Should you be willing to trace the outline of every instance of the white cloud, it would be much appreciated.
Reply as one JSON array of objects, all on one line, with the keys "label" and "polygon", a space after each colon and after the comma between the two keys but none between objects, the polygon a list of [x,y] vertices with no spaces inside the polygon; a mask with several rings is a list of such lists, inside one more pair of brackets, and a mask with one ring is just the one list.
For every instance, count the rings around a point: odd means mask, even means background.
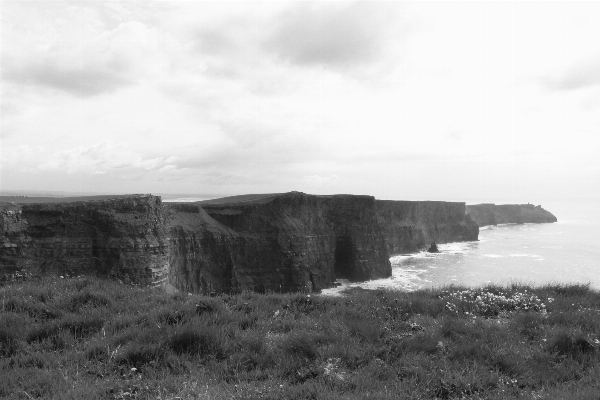
[{"label": "white cloud", "polygon": [[[66,8],[64,4],[50,2],[41,6],[41,11],[37,13],[26,5],[22,8],[14,5],[7,6],[9,14],[18,20],[9,22],[9,28],[3,29],[2,67],[2,82],[27,86],[37,91],[45,88],[54,89],[79,97],[86,97],[115,92],[121,88],[137,83],[153,70],[160,71],[164,66],[161,49],[159,29],[134,20],[119,23],[115,28],[110,28],[102,23],[98,16],[104,9],[103,4],[96,8],[90,8],[87,4],[72,5]],[[30,18],[39,24],[29,24],[30,29],[24,31],[21,27],[16,27],[19,18]],[[28,11],[30,15],[22,15]]]},{"label": "white cloud", "polygon": [[577,65],[572,66],[562,73],[552,77],[547,77],[542,80],[546,86],[550,89],[558,91],[570,91],[595,87],[600,86],[600,58],[592,61],[583,62]]},{"label": "white cloud", "polygon": [[[146,158],[129,148],[125,143],[115,144],[106,141],[87,147],[81,146],[49,155],[39,166],[39,170],[45,170],[64,171],[69,174],[79,173],[88,174],[101,174],[121,172],[125,170],[142,170],[149,171],[157,169],[164,166],[167,161],[164,157]],[[173,156],[167,159],[173,160]]]},{"label": "white cloud", "polygon": [[6,147],[0,146],[0,164],[6,167],[19,167],[24,168],[31,163],[43,155],[44,148],[42,146],[22,145],[14,147]]},{"label": "white cloud", "polygon": [[354,2],[346,3],[307,2],[298,4],[285,11],[277,20],[277,28],[266,43],[267,49],[275,51],[278,56],[295,64],[308,66],[313,65],[337,68],[353,68],[376,61],[387,47],[387,34],[397,8],[391,3]]},{"label": "white cloud", "polygon": [[[510,165],[527,165],[527,156],[546,155],[527,180],[550,180],[561,168],[558,162],[566,152],[588,155],[598,153],[600,116],[597,112],[599,83],[593,38],[600,36],[600,9],[594,3],[414,2],[192,2],[3,2],[2,7],[2,119],[0,126],[3,183],[26,182],[33,187],[46,185],[49,177],[64,190],[81,185],[118,190],[228,193],[285,191],[306,187],[308,191],[385,194],[390,197],[427,191],[428,195],[450,190],[455,196],[485,174],[498,192],[512,189],[506,183],[520,179],[519,171]],[[586,184],[572,167],[567,173],[585,189]],[[596,171],[600,162],[592,156],[585,160]],[[473,173],[484,162],[486,171]],[[426,189],[422,182],[437,183]]]}]

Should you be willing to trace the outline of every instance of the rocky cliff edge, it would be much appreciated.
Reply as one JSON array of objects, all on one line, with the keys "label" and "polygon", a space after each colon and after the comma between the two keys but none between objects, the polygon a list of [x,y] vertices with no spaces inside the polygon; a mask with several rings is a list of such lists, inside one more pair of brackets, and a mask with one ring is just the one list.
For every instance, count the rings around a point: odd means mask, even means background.
[{"label": "rocky cliff edge", "polygon": [[359,281],[391,276],[390,255],[424,249],[432,242],[477,240],[478,228],[465,213],[464,203],[379,201],[370,196],[340,195],[320,196],[291,192],[238,200],[195,203],[162,203],[159,197],[148,195],[94,199],[60,203],[0,204],[0,278],[11,279],[19,275],[51,273],[69,275],[93,274],[145,285],[160,285],[168,283],[181,290],[200,293],[238,292],[243,290],[287,292],[292,291],[315,291],[332,286],[337,278]]}]

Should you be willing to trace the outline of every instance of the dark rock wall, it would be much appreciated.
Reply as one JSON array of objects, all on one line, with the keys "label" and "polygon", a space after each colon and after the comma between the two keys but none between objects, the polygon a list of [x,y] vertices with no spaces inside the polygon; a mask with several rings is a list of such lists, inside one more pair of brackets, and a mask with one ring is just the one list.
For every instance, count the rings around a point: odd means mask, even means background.
[{"label": "dark rock wall", "polygon": [[556,222],[557,218],[551,213],[544,209],[540,205],[536,206],[529,204],[509,204],[505,205],[485,204],[467,205],[467,212],[476,223],[480,226],[493,225],[509,223],[549,223]]},{"label": "dark rock wall", "polygon": [[152,284],[165,280],[168,269],[169,240],[167,236],[166,219],[160,198],[152,196],[134,196],[109,200],[65,203],[31,204],[6,204],[0,206],[0,274],[5,279],[12,274],[21,273],[37,274],[52,273],[68,275],[95,274],[143,284]]},{"label": "dark rock wall", "polygon": [[344,278],[353,281],[360,281],[387,277],[391,276],[391,269],[385,236],[377,217],[374,198],[370,196],[335,195],[335,196],[321,196],[326,206],[326,217],[332,224],[335,239],[334,272],[338,278]]},{"label": "dark rock wall", "polygon": [[237,237],[236,233],[215,221],[201,208],[194,204],[168,204],[170,246],[169,257],[169,283],[179,289],[187,292],[198,293],[229,292],[233,290],[232,283],[233,259],[231,255],[231,248]]},{"label": "dark rock wall", "polygon": [[479,227],[465,212],[465,203],[459,202],[425,201],[398,201],[376,200],[377,217],[385,233],[389,255],[414,252],[428,247],[432,242],[441,243],[478,240]]},{"label": "dark rock wall", "polygon": [[232,254],[235,261],[233,277],[235,285],[243,289],[284,291],[297,290],[319,290],[331,286],[337,276],[353,280],[362,280],[391,276],[391,269],[382,233],[375,218],[374,199],[368,196],[317,196],[292,192],[261,201],[229,204],[202,205],[207,213],[216,220],[236,232],[238,236],[232,247]]},{"label": "dark rock wall", "polygon": [[358,281],[387,277],[392,274],[388,255],[421,250],[434,241],[438,243],[477,239],[478,228],[465,214],[464,203],[392,201],[376,201],[373,197],[345,195],[318,196],[293,192],[251,200],[218,204],[162,203],[160,198],[148,195],[66,203],[28,204],[0,204],[0,277],[22,273],[38,274],[51,273],[68,275],[91,274],[117,278],[127,282],[158,285],[168,283],[183,291],[203,293],[238,292],[243,290],[285,292],[294,291],[316,291],[331,286],[338,277]]}]

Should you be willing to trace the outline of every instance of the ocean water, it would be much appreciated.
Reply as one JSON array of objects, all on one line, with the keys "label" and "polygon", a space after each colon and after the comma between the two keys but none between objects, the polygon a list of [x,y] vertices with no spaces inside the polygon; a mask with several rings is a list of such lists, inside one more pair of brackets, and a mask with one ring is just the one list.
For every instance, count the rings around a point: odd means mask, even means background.
[{"label": "ocean water", "polygon": [[484,227],[480,230],[479,241],[443,244],[439,245],[440,254],[421,253],[395,256],[391,258],[393,277],[356,284],[343,283],[341,287],[325,290],[325,294],[334,294],[344,287],[357,286],[368,288],[384,287],[410,290],[456,284],[474,287],[490,284],[500,284],[521,283],[535,285],[551,283],[589,283],[595,290],[600,290],[600,202],[547,203],[542,206],[557,216],[558,222],[547,224],[512,224]]}]

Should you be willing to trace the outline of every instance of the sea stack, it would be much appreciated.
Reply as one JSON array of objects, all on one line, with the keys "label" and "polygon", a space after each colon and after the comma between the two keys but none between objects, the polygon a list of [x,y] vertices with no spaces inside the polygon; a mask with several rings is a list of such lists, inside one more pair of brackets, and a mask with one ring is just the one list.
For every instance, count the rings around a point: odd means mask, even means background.
[{"label": "sea stack", "polygon": [[440,253],[440,252],[435,242],[432,242],[428,250],[429,253]]}]

